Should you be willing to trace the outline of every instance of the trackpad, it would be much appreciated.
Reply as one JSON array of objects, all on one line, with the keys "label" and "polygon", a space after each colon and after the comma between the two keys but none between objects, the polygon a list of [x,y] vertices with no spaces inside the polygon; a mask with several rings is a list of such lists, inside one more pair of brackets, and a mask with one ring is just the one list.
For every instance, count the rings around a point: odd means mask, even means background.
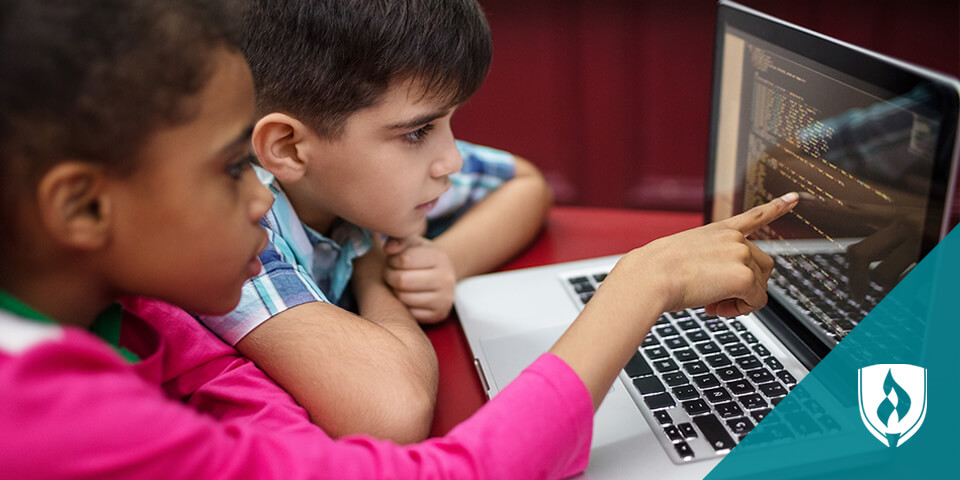
[{"label": "trackpad", "polygon": [[518,334],[486,339],[482,339],[480,343],[485,355],[490,370],[489,374],[492,383],[491,387],[497,392],[501,390],[541,355],[549,350],[566,329],[565,325],[560,325],[525,332]]}]

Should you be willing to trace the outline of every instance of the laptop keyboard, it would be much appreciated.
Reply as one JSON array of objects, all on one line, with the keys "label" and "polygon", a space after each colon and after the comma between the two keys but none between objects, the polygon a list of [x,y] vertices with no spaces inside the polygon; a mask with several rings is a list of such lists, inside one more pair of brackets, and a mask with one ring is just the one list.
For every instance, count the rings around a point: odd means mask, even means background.
[{"label": "laptop keyboard", "polygon": [[846,256],[841,253],[823,254],[775,255],[776,268],[772,271],[770,286],[784,294],[803,318],[808,318],[826,338],[832,346],[844,338],[877,304],[886,294],[885,290],[875,282],[870,281],[866,289],[865,298],[859,302],[852,299],[848,282]]},{"label": "laptop keyboard", "polygon": [[[748,434],[797,383],[797,379],[742,322],[709,315],[701,308],[665,313],[660,317],[624,370],[639,395],[632,396],[647,418],[655,420],[654,430],[659,429],[661,443],[674,461],[680,463],[716,457],[727,453]],[[574,275],[566,279],[582,306],[589,301],[606,274]]]}]

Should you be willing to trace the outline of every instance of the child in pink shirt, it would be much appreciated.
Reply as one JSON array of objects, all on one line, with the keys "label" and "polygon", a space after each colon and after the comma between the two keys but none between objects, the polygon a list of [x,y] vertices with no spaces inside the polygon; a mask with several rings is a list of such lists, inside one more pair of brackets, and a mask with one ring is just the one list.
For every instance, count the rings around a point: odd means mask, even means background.
[{"label": "child in pink shirt", "polygon": [[[249,141],[254,112],[252,77],[236,45],[227,9],[212,1],[94,0],[17,0],[0,6],[0,125],[0,221],[7,227],[0,239],[0,462],[4,476],[15,478],[498,478],[562,478],[586,468],[594,408],[661,312],[705,304],[720,316],[744,313],[761,306],[772,261],[744,237],[794,206],[795,195],[780,198],[732,219],[659,240],[626,255],[567,333],[502,393],[446,436],[406,447],[360,435],[333,440],[308,420],[306,412],[254,365],[197,323],[186,311],[222,315],[238,303],[241,284],[261,269],[257,256],[267,238],[258,222],[273,200],[249,168]],[[121,298],[122,310],[107,307]]]}]

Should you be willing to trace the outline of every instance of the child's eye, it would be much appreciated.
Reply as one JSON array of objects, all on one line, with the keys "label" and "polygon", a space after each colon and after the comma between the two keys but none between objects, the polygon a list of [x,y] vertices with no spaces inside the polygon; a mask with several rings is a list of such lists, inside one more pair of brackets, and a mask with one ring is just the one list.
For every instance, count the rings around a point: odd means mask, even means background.
[{"label": "child's eye", "polygon": [[226,168],[226,173],[232,178],[236,180],[240,179],[246,169],[251,168],[252,162],[254,159],[254,154],[247,154],[235,161],[228,164]]},{"label": "child's eye", "polygon": [[432,124],[427,124],[422,127],[412,132],[408,133],[404,135],[405,140],[410,143],[413,144],[419,143],[423,138],[427,136],[430,131],[434,128]]}]

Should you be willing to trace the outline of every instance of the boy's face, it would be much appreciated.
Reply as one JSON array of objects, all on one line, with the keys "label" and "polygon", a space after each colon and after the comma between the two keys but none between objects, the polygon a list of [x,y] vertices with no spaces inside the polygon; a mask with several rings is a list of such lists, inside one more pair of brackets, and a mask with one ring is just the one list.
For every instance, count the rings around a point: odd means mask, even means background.
[{"label": "boy's face", "polygon": [[242,283],[261,269],[257,255],[266,244],[266,233],[257,223],[272,204],[272,195],[257,179],[249,165],[251,123],[254,115],[254,92],[251,75],[242,54],[222,50],[212,55],[215,71],[200,93],[191,99],[195,117],[185,124],[160,130],[149,139],[139,158],[141,165],[131,177],[113,179],[118,195],[112,206],[116,220],[116,234],[111,252],[113,283],[122,293],[150,296],[176,304],[189,311],[218,314],[231,310],[238,303]]},{"label": "boy's face", "polygon": [[319,139],[317,152],[311,152],[310,165],[305,177],[320,213],[343,218],[357,225],[394,237],[404,237],[425,232],[426,215],[436,204],[437,198],[450,187],[449,175],[460,170],[462,162],[451,128],[451,118],[454,109],[429,97],[423,98],[418,87],[410,88],[410,82],[401,82],[389,89],[380,103],[352,114],[347,120],[343,132],[334,140]]}]

